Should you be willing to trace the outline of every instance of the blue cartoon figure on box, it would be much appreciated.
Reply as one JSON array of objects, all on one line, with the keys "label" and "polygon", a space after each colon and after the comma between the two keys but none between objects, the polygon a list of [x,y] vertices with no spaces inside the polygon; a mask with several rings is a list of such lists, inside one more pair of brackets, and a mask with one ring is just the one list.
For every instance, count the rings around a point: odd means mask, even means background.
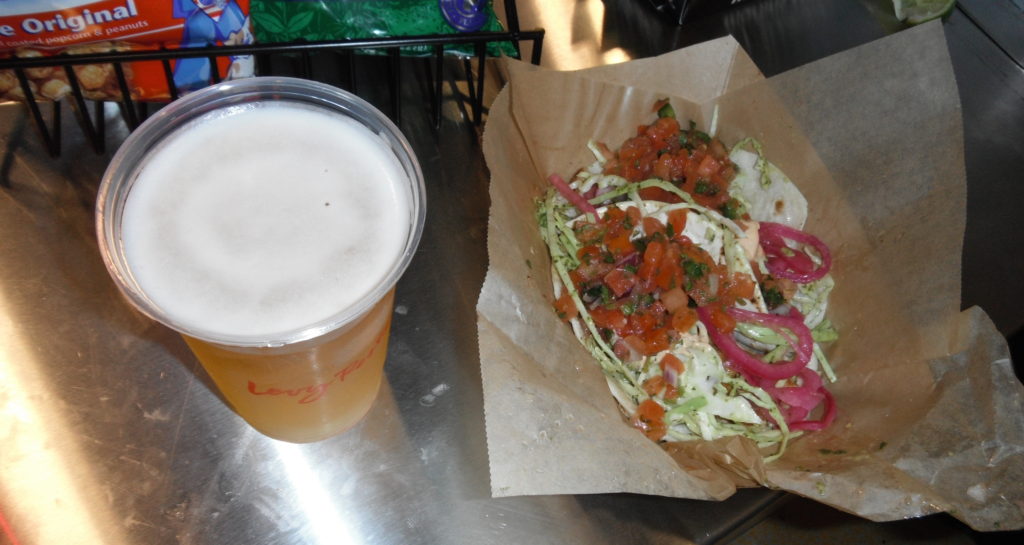
[{"label": "blue cartoon figure on box", "polygon": [[[216,45],[240,45],[254,43],[247,15],[235,0],[173,0],[173,18],[184,19],[181,47],[202,47]],[[193,90],[208,85],[211,81],[211,62],[205,58],[186,58],[177,61],[174,68],[173,80],[180,91]],[[232,56],[228,74],[220,74],[222,80],[253,74],[252,56]]]}]

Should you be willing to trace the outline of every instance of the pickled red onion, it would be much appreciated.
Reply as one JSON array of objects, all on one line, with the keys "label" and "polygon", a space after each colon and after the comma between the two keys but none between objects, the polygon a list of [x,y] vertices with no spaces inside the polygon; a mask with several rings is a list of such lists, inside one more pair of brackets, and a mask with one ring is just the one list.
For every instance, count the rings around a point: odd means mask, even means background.
[{"label": "pickled red onion", "polygon": [[[768,258],[765,264],[773,276],[784,278],[800,283],[808,283],[823,277],[831,269],[831,260],[830,253],[826,245],[818,238],[808,233],[781,224],[769,222],[761,222],[759,228],[759,236],[761,244]],[[785,244],[785,239],[792,240],[800,244],[813,247],[820,256],[822,263],[816,268],[809,268],[810,259],[804,252],[790,248]],[[795,253],[790,256],[785,255],[784,249]]]},{"label": "pickled red onion", "polygon": [[550,174],[548,180],[558,191],[562,196],[581,212],[585,214],[593,214],[596,220],[600,221],[596,208],[587,201],[588,200],[575,191],[557,174]]},{"label": "pickled red onion", "polygon": [[819,420],[802,420],[789,423],[790,430],[797,431],[805,430],[806,431],[819,431],[828,427],[834,421],[836,414],[836,407],[834,399],[830,392],[823,387],[819,391],[824,397],[824,401],[825,405],[824,412]]},{"label": "pickled red onion", "polygon": [[[708,307],[698,307],[697,312],[700,319],[706,326],[709,336],[714,344],[726,357],[733,364],[744,374],[759,377],[778,380],[794,376],[807,366],[810,360],[812,345],[806,343],[810,338],[810,333],[801,321],[796,325],[797,320],[793,318],[758,313],[732,308],[727,311],[739,319],[746,319],[747,313],[763,317],[764,324],[782,322],[797,335],[798,340],[793,346],[795,354],[794,359],[772,364],[765,363],[739,347],[731,335],[722,332],[714,326]],[[740,311],[738,315],[733,311]]]},{"label": "pickled red onion", "polygon": [[[768,313],[761,313],[733,307],[727,310],[729,314],[738,320],[763,326],[770,328],[784,338],[793,348],[796,352],[805,354],[809,361],[813,349],[813,338],[810,331],[804,323],[804,318],[796,308],[790,308],[788,316],[784,316]],[[794,340],[785,330],[792,332],[796,337],[796,343]]]},{"label": "pickled red onion", "polygon": [[[834,398],[824,386],[819,375],[814,371],[806,367],[813,349],[813,340],[799,312],[792,308],[789,317],[754,312],[732,307],[726,311],[738,319],[753,322],[772,328],[786,339],[796,352],[796,359],[780,364],[766,364],[740,348],[731,337],[716,330],[704,316],[710,317],[710,313],[703,308],[698,308],[698,313],[708,328],[709,336],[730,361],[746,375],[750,375],[753,383],[764,390],[775,400],[786,405],[779,407],[791,431],[815,431],[824,429],[832,423],[836,414]],[[776,381],[798,375],[803,383],[799,386],[775,387]],[[826,406],[820,420],[805,420],[812,410],[818,407],[823,401]],[[796,342],[781,332],[781,328],[789,329],[797,338]],[[793,373],[783,374],[794,368]],[[796,367],[802,361],[804,366]]]},{"label": "pickled red onion", "polygon": [[801,420],[812,410],[818,406],[823,400],[821,380],[817,373],[805,367],[798,375],[803,383],[798,386],[787,386],[779,387],[775,386],[775,380],[767,379],[761,379],[757,385],[771,395],[775,399],[795,408],[803,409],[804,414],[795,420]]}]

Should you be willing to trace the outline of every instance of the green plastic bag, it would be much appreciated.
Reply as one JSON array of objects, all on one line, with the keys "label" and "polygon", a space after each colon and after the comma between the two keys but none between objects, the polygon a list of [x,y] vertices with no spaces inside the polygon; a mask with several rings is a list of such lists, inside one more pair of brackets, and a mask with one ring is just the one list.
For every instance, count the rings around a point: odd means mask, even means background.
[{"label": "green plastic bag", "polygon": [[[389,37],[404,37],[437,34],[457,34],[461,32],[450,24],[442,11],[441,4],[463,4],[463,1],[429,0],[251,0],[250,11],[256,39],[259,43],[277,43]],[[479,32],[502,32],[503,28],[488,0],[485,7],[486,20]],[[489,43],[487,52],[489,56],[517,55],[511,42]],[[446,44],[445,52],[469,55],[476,53],[472,44]],[[432,46],[409,46],[401,48],[404,55],[428,55],[432,53]],[[363,53],[383,54],[385,50],[364,50]]]}]

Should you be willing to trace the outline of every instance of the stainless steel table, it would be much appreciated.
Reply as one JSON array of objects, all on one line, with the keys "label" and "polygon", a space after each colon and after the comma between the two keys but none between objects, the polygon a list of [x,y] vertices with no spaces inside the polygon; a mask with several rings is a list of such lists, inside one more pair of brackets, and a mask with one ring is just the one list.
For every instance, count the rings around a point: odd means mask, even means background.
[{"label": "stainless steel table", "polygon": [[[422,162],[428,187],[429,216],[421,248],[398,288],[386,381],[377,404],[362,424],[342,436],[307,446],[272,441],[253,431],[224,404],[179,337],[134,312],[119,298],[99,259],[92,223],[94,193],[109,156],[96,156],[74,131],[66,131],[61,159],[48,158],[19,105],[0,105],[0,480],[0,544],[167,544],[616,543],[709,543],[722,541],[761,517],[783,495],[765,490],[745,490],[721,503],[619,495],[489,498],[474,308],[486,267],[487,178],[475,130],[464,121],[455,101],[446,101],[442,126],[434,131],[418,85],[407,86],[402,125]],[[1024,233],[1016,203],[1024,202],[1019,172],[1024,172],[1024,72],[960,10],[946,24],[963,98],[970,196],[964,270],[964,305],[982,304],[1007,335],[1024,326],[1024,264],[1011,251]],[[755,0],[730,11],[699,16],[678,28],[639,0],[605,0],[601,51],[618,49],[638,58],[732,32],[768,76],[898,30],[899,25],[875,12],[877,2],[850,0],[811,2]],[[113,150],[124,136],[113,110],[107,148]],[[528,29],[531,1],[521,0],[520,13]]]}]

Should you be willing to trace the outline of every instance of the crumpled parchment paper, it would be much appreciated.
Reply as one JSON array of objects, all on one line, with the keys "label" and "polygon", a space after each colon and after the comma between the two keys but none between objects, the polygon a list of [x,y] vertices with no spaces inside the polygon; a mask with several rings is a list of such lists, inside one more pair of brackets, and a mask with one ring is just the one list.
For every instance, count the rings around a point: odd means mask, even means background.
[{"label": "crumpled parchment paper", "polygon": [[[625,492],[711,500],[725,499],[739,487],[760,486],[784,489],[876,521],[893,520],[947,511],[980,531],[1024,528],[1024,388],[1014,376],[1006,343],[981,308],[960,311],[960,259],[965,221],[966,187],[959,98],[941,24],[926,24],[765,80],[734,39],[724,38],[657,57],[575,72],[555,72],[509,61],[510,82],[493,103],[483,140],[490,173],[489,268],[478,304],[478,326],[492,492],[494,496]],[[841,412],[830,429],[796,439],[783,458],[768,465],[745,438],[657,445],[626,424],[595,362],[551,309],[550,261],[533,219],[533,199],[542,193],[550,172],[567,178],[594,159],[585,145],[590,138],[616,146],[652,117],[651,104],[670,96],[678,116],[707,127],[716,104],[719,110],[718,134],[728,145],[750,135],[762,141],[767,156],[799,186],[809,200],[808,229],[832,248],[836,284],[828,314],[841,333],[828,354],[840,380],[830,386]]]}]

